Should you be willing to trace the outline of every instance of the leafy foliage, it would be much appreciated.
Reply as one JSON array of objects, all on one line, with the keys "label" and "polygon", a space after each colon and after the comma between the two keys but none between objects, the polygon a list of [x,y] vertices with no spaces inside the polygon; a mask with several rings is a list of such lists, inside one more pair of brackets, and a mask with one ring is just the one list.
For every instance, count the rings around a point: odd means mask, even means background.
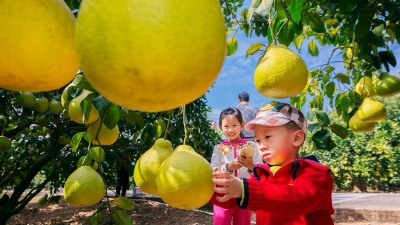
[{"label": "leafy foliage", "polygon": [[[388,118],[378,123],[375,129],[369,133],[359,134],[349,131],[349,137],[344,139],[334,136],[332,138],[337,145],[334,151],[320,151],[315,149],[313,145],[308,142],[303,148],[302,155],[314,154],[325,164],[329,166],[332,172],[334,178],[334,182],[337,190],[348,190],[352,191],[355,187],[364,192],[369,190],[380,191],[384,191],[397,190],[400,186],[400,172],[398,168],[400,164],[400,130],[399,124],[400,108],[398,103],[400,96],[387,99],[383,101],[388,110]],[[330,115],[337,124],[347,125],[339,118],[334,111]]]}]

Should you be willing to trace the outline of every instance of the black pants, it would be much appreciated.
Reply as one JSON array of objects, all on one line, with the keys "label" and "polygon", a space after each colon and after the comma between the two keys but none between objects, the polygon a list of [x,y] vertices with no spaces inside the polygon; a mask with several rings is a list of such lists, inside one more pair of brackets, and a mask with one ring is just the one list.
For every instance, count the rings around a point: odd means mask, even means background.
[{"label": "black pants", "polygon": [[[129,185],[129,174],[127,169],[123,166],[117,171],[117,184],[116,191],[118,196],[124,196],[126,195],[126,191]],[[122,194],[121,191],[121,187],[122,189]]]}]

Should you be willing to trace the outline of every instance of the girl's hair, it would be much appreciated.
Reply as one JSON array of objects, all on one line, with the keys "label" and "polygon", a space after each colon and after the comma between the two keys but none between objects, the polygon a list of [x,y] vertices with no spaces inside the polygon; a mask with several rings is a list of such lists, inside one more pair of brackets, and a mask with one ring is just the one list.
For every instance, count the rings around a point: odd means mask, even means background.
[{"label": "girl's hair", "polygon": [[229,107],[221,111],[219,119],[219,126],[223,125],[222,124],[222,120],[226,117],[230,115],[232,115],[236,117],[241,124],[243,123],[243,119],[241,111],[237,108],[233,108]]}]

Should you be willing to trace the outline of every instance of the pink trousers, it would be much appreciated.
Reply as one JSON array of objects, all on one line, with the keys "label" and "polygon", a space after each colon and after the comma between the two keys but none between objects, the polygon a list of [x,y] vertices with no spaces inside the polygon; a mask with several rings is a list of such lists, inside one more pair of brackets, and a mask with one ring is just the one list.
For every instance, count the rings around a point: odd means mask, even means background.
[{"label": "pink trousers", "polygon": [[251,225],[252,210],[240,209],[227,209],[214,205],[213,208],[213,225]]}]

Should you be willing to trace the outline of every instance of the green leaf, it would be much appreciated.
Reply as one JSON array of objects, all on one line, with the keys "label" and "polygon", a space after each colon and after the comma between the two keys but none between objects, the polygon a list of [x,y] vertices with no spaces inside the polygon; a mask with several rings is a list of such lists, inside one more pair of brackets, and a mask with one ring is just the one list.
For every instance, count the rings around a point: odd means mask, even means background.
[{"label": "green leaf", "polygon": [[133,221],[131,217],[125,212],[124,211],[113,208],[112,207],[111,213],[112,211],[112,216],[116,225],[124,225],[133,224]]},{"label": "green leaf", "polygon": [[278,36],[279,43],[283,44],[287,46],[289,46],[293,40],[294,38],[294,25],[292,21],[287,21],[287,22],[283,24],[283,25],[280,29]]},{"label": "green leaf", "polygon": [[348,14],[352,11],[356,4],[356,2],[351,0],[339,0],[339,7],[340,11],[344,14]]},{"label": "green leaf", "polygon": [[[302,8],[303,4],[303,0],[293,0],[289,3],[288,8],[290,13],[293,21],[294,23],[299,24],[299,23],[301,19]],[[287,0],[286,2],[288,2]]]},{"label": "green leaf", "polygon": [[308,45],[308,52],[313,56],[317,56],[319,55],[319,51],[315,41],[313,40],[311,40]]},{"label": "green leaf", "polygon": [[125,120],[132,125],[135,125],[136,123],[136,121],[135,116],[133,111],[129,111],[127,115],[125,116]]},{"label": "green leaf", "polygon": [[323,123],[322,125],[324,126],[328,126],[330,124],[330,120],[327,114],[324,112],[320,110],[318,110],[315,115],[316,115],[316,116],[318,120],[319,121]]},{"label": "green leaf", "polygon": [[297,50],[300,50],[301,48],[302,43],[304,39],[304,36],[300,35],[302,36],[300,36],[296,34],[295,33],[294,42],[295,46]]},{"label": "green leaf", "polygon": [[322,21],[320,16],[314,11],[310,11],[308,15],[308,24],[314,32],[321,33],[325,33],[326,31],[326,29],[324,23]]},{"label": "green leaf", "polygon": [[93,94],[95,93],[91,93],[87,95],[86,98],[83,99],[80,104],[81,110],[82,108],[83,116],[82,121],[83,123],[89,118],[90,112],[92,109],[92,101],[95,95]]},{"label": "green leaf", "polygon": [[330,73],[335,70],[335,68],[329,65],[325,67],[324,70],[328,73]]},{"label": "green leaf", "polygon": [[375,14],[375,10],[374,9],[369,7],[364,7],[366,8],[361,9],[359,14],[358,19],[355,26],[355,33],[357,40],[360,40],[366,38],[370,30],[371,24]]},{"label": "green leaf", "polygon": [[312,136],[312,140],[315,145],[316,149],[325,150],[332,150],[336,145],[331,138],[331,136],[328,130],[324,129],[323,129],[319,131],[318,131]]},{"label": "green leaf", "polygon": [[135,207],[134,203],[128,198],[126,197],[118,197],[114,199],[113,203],[117,206],[125,210],[133,210]]},{"label": "green leaf", "polygon": [[326,85],[326,89],[325,93],[329,98],[333,98],[332,97],[335,91],[335,84],[334,82],[330,82]]},{"label": "green leaf", "polygon": [[345,84],[350,84],[350,80],[349,76],[346,75],[342,73],[338,73],[335,77],[335,79],[336,79],[342,83]]},{"label": "green leaf", "polygon": [[235,36],[232,36],[227,42],[227,56],[233,55],[237,50],[238,46],[237,40]]},{"label": "green leaf", "polygon": [[82,167],[80,166],[85,165],[83,164],[86,160],[86,156],[81,156],[78,161],[77,164],[77,168]]},{"label": "green leaf", "polygon": [[90,221],[90,225],[96,225],[100,222],[101,218],[101,214],[102,212],[103,211],[99,210],[97,211],[91,216]]},{"label": "green leaf", "polygon": [[382,25],[377,26],[372,29],[372,32],[375,36],[379,37],[383,36],[384,24],[380,24]]},{"label": "green leaf", "polygon": [[391,50],[387,50],[389,51],[381,51],[378,53],[380,58],[382,59],[380,60],[387,62],[394,67],[397,65],[396,58]]},{"label": "green leaf", "polygon": [[137,139],[142,132],[141,131],[137,131],[132,137],[132,144],[135,145],[137,141]]},{"label": "green leaf", "polygon": [[328,127],[330,130],[341,138],[343,139],[347,138],[349,134],[348,135],[348,130],[342,126],[338,124],[333,123],[328,126]]},{"label": "green leaf", "polygon": [[143,128],[145,123],[144,124],[144,120],[141,114],[135,111],[133,111],[133,114],[135,118],[136,123],[142,128]]},{"label": "green leaf", "polygon": [[247,50],[246,55],[246,59],[249,55],[253,55],[257,53],[261,48],[262,47],[265,45],[260,42],[258,42],[256,43],[251,44]]},{"label": "green leaf", "polygon": [[104,125],[109,129],[113,129],[117,124],[120,115],[118,106],[114,104],[111,104],[108,108],[106,115],[103,121]]},{"label": "green leaf", "polygon": [[101,96],[99,96],[95,98],[94,98],[92,102],[96,109],[99,109],[97,110],[102,113],[100,114],[103,115],[101,114],[105,112],[104,111],[108,108],[110,104],[113,104],[106,99],[100,95]]},{"label": "green leaf", "polygon": [[83,136],[86,132],[79,132],[75,134],[72,138],[70,143],[71,147],[71,150],[74,152],[76,152],[77,149]]},{"label": "green leaf", "polygon": [[322,127],[323,123],[319,122],[319,123],[308,124],[308,129],[311,133],[315,133],[316,131]]}]

